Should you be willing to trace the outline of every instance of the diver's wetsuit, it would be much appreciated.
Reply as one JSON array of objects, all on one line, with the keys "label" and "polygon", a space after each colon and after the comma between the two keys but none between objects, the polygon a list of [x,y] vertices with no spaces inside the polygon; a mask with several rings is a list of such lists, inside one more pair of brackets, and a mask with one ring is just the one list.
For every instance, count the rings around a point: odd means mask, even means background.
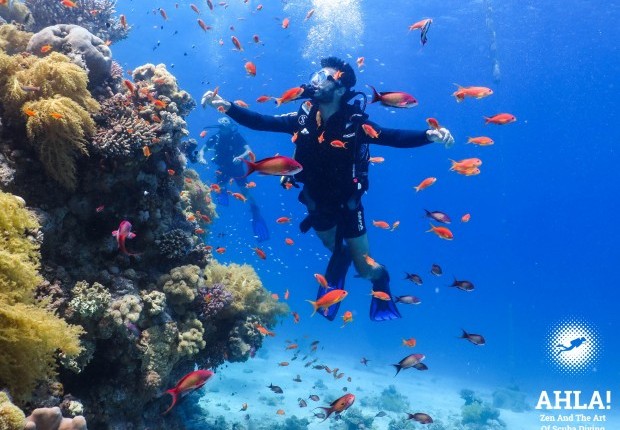
[{"label": "diver's wetsuit", "polygon": [[[368,157],[367,144],[373,144],[401,148],[410,148],[419,147],[430,143],[424,131],[404,130],[383,128],[367,119],[356,121],[354,115],[356,111],[353,106],[348,105],[330,117],[326,124],[322,120],[319,128],[317,118],[318,107],[305,102],[299,111],[281,116],[262,115],[236,106],[232,104],[227,114],[238,123],[255,130],[281,132],[291,134],[297,133],[296,146],[294,158],[302,164],[303,170],[294,176],[295,180],[305,184],[299,200],[308,207],[312,227],[318,231],[325,231],[337,225],[339,233],[343,238],[354,238],[363,235],[366,231],[363,209],[360,199],[368,185],[367,178]],[[361,123],[371,125],[380,135],[376,138],[371,138],[361,128]],[[338,148],[329,144],[336,139],[346,143],[345,148]],[[319,138],[322,134],[323,142],[319,144]]]},{"label": "diver's wetsuit", "polygon": [[211,160],[217,164],[221,174],[217,175],[217,183],[221,186],[225,187],[230,179],[233,178],[241,189],[247,184],[247,180],[244,176],[245,170],[243,163],[234,163],[233,158],[245,152],[245,147],[247,143],[240,133],[235,131],[228,134],[218,133],[209,138],[206,144],[207,148],[215,150],[215,155]]}]

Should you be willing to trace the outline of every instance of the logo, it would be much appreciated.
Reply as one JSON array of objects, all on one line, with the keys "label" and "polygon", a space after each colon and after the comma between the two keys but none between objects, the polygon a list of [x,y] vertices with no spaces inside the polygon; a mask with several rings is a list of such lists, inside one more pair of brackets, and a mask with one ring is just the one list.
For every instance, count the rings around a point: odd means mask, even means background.
[{"label": "logo", "polygon": [[548,360],[556,370],[562,373],[567,374],[577,375],[595,371],[597,362],[602,350],[602,344],[600,336],[595,326],[578,318],[570,317],[550,325],[546,340],[546,353]]},{"label": "logo", "polygon": [[305,125],[307,119],[307,115],[300,115],[298,118],[298,123],[303,126],[304,125]]}]

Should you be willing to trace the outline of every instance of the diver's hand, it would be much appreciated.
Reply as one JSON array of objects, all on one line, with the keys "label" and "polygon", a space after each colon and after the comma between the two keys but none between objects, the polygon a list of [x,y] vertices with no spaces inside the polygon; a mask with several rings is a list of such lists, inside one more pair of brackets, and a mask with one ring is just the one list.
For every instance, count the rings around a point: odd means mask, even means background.
[{"label": "diver's hand", "polygon": [[232,161],[233,161],[233,163],[237,164],[241,163],[243,157],[241,156],[237,156],[235,157],[234,157]]},{"label": "diver's hand", "polygon": [[299,186],[295,180],[294,177],[290,176],[281,176],[280,180],[280,184],[283,188],[288,189],[292,187],[299,188]]},{"label": "diver's hand", "polygon": [[438,130],[434,129],[430,129],[426,131],[426,136],[429,141],[434,142],[440,142],[445,144],[446,148],[451,147],[455,141],[452,135],[448,129],[442,127]]},{"label": "diver's hand", "polygon": [[203,108],[208,105],[221,111],[226,112],[231,107],[231,103],[222,98],[220,95],[214,93],[213,91],[209,90],[204,93],[201,99],[201,104]]}]

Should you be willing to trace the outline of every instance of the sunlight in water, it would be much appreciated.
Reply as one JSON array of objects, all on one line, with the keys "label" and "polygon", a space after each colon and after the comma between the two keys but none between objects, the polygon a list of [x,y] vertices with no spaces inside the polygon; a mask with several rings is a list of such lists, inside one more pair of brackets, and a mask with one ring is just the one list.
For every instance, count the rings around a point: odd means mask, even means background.
[{"label": "sunlight in water", "polygon": [[307,43],[303,51],[303,58],[314,59],[335,54],[339,52],[348,51],[360,44],[364,30],[364,23],[362,17],[360,0],[342,0],[338,1],[328,0],[312,0],[312,7],[316,10],[312,18],[314,25],[308,30]]}]

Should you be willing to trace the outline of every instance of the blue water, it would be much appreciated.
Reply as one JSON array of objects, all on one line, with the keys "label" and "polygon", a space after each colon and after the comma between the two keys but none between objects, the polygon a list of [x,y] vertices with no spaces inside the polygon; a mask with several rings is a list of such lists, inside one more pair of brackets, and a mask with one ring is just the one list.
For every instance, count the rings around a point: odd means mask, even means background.
[{"label": "blue water", "polygon": [[[306,81],[322,56],[334,55],[354,61],[364,55],[366,66],[357,76],[357,89],[367,91],[367,83],[382,91],[407,90],[420,101],[416,108],[396,111],[374,104],[367,107],[372,120],[386,127],[424,129],[426,117],[435,117],[455,135],[457,144],[449,150],[438,144],[416,149],[371,148],[371,155],[385,157],[385,163],[371,166],[371,188],[364,199],[372,256],[390,269],[394,293],[419,295],[423,302],[420,306],[401,307],[404,319],[387,323],[371,323],[367,317],[370,283],[349,276],[346,284],[351,293],[344,307],[353,311],[355,321],[343,330],[319,317],[309,318],[316,285],[312,274],[326,269],[327,253],[313,234],[301,235],[295,226],[305,215],[295,191],[282,191],[275,177],[250,177],[259,185],[252,191],[271,226],[271,240],[263,247],[269,256],[265,262],[254,256],[248,209],[236,201],[222,210],[212,232],[228,234],[223,238],[211,236],[208,243],[229,248],[220,261],[253,264],[268,289],[282,296],[287,288],[291,293],[290,306],[303,317],[299,326],[286,319],[277,329],[279,340],[311,334],[357,363],[362,355],[387,366],[411,352],[400,345],[402,338],[416,337],[414,352],[424,352],[430,371],[415,378],[452,377],[493,388],[515,383],[535,398],[541,390],[610,390],[620,396],[620,360],[617,270],[620,254],[615,223],[619,210],[618,145],[619,9],[617,2],[432,1],[265,1],[263,11],[255,11],[258,2],[230,0],[228,8],[218,7],[211,13],[204,2],[197,3],[207,24],[215,28],[204,34],[187,2],[150,1],[119,2],[118,7],[133,27],[129,39],[112,46],[114,57],[128,70],[148,62],[165,64],[198,102],[203,92],[218,85],[222,96],[230,100],[243,99],[262,114],[279,114],[298,109],[297,102],[280,107],[253,102],[261,94],[277,95]],[[595,366],[576,376],[557,372],[544,356],[549,326],[568,316],[578,317],[596,327],[602,347]],[[240,129],[259,158],[294,151],[288,136]],[[429,234],[423,208],[450,213],[455,240],[449,243]],[[458,159],[477,156],[483,160],[480,176],[464,177],[448,171],[450,158]],[[495,94],[485,99],[454,102],[454,84],[490,86]],[[218,112],[198,107],[188,118],[189,129],[196,140],[203,126],[216,123]],[[418,31],[408,33],[407,26],[425,17],[433,17],[427,45],[421,48]],[[518,121],[505,126],[484,125],[483,118],[501,112],[513,113]],[[485,335],[488,345],[478,348],[458,338],[461,328]],[[472,294],[448,288],[453,276],[476,283]],[[465,144],[468,136],[490,135],[496,144],[480,148]],[[402,222],[396,231],[388,232],[372,227],[372,219]],[[428,176],[437,176],[438,183],[416,195],[412,187]],[[423,287],[403,280],[405,270],[423,276]],[[251,59],[258,67],[257,77],[247,77],[242,64]],[[206,182],[214,181],[214,166],[198,169]],[[445,276],[435,279],[429,272],[432,263],[441,264]],[[231,35],[238,36],[246,51],[232,50]],[[276,217],[292,216],[293,225],[277,225]],[[170,19],[166,23],[154,9],[164,6]],[[291,25],[286,31],[279,26],[283,17],[290,17]],[[468,211],[472,221],[463,225],[457,220]],[[302,20],[313,6],[317,11],[309,21]],[[284,244],[285,236],[296,240],[292,248]],[[259,34],[262,44],[252,42],[252,34]],[[613,402],[609,416],[614,416],[617,402]]]}]

